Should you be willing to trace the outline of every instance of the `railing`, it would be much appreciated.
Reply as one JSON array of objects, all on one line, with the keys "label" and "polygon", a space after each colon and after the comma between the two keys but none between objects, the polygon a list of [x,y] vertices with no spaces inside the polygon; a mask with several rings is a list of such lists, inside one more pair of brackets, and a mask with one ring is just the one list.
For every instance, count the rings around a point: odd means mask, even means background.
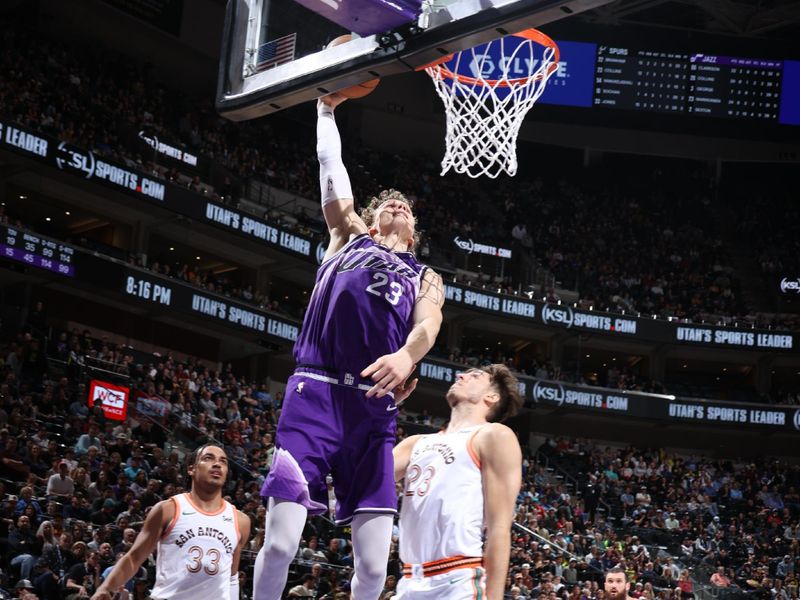
[{"label": "railing", "polygon": [[[120,371],[120,364],[81,355],[76,362],[79,370],[78,372],[80,377],[87,375],[88,370],[88,377],[101,376],[109,377],[126,382],[130,381],[130,375],[126,372]],[[70,366],[69,362],[47,354],[47,359],[48,365],[60,367],[61,370],[65,372]],[[112,369],[107,367],[115,367]]]},{"label": "railing", "polygon": [[748,600],[754,597],[753,593],[742,589],[734,585],[727,587],[722,587],[710,585],[702,585],[694,584],[693,591],[696,600]]},{"label": "railing", "polygon": [[[540,542],[553,549],[559,553],[575,559],[577,561],[583,561],[583,557],[570,552],[564,547],[562,547],[534,531],[517,522],[513,522],[512,527],[534,537]],[[598,574],[602,575],[602,571],[589,565],[591,569]]]},{"label": "railing", "polygon": [[[572,485],[575,492],[579,492],[580,485],[579,481],[569,473],[557,466],[551,466],[550,458],[545,454],[537,450],[534,456],[537,463],[542,463],[543,460],[545,469],[558,474]],[[602,505],[607,517],[611,517],[612,507],[606,501],[601,498],[598,498],[598,504]]]}]

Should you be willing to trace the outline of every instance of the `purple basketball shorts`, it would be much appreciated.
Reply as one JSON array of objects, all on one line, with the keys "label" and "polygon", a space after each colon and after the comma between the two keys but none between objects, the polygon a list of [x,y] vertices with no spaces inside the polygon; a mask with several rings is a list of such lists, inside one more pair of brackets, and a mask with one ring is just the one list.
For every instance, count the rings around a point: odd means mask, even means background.
[{"label": "purple basketball shorts", "polygon": [[301,503],[312,514],[322,514],[328,510],[327,474],[332,474],[336,499],[336,523],[348,523],[357,512],[395,514],[397,506],[395,488],[392,450],[395,440],[395,416],[397,411],[392,396],[365,398],[370,383],[348,374],[338,377],[314,369],[298,368],[288,381],[276,435],[276,449],[271,468],[261,491],[262,498],[275,498]]}]

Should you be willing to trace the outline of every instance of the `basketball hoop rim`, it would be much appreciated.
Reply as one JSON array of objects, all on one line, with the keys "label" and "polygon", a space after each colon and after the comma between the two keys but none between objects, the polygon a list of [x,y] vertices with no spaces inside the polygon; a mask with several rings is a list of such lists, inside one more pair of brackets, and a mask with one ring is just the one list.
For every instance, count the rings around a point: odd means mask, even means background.
[{"label": "basketball hoop rim", "polygon": [[547,67],[545,75],[541,68],[528,77],[501,80],[476,78],[452,72],[444,64],[452,59],[456,52],[416,69],[421,70],[436,69],[441,76],[458,81],[466,85],[478,85],[492,87],[509,87],[528,83],[532,80],[539,80],[548,76],[559,67],[560,53],[557,43],[551,38],[535,28],[530,28],[510,35],[520,37],[534,42],[553,50],[553,60]]}]

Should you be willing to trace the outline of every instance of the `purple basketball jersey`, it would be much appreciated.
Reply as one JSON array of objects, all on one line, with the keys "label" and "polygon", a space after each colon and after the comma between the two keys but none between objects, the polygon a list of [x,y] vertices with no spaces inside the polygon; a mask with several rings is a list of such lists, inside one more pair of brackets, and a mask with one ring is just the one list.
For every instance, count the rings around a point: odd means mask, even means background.
[{"label": "purple basketball jersey", "polygon": [[335,255],[319,267],[314,288],[301,331],[294,347],[294,357],[298,366],[309,365],[328,368],[340,372],[358,373],[380,356],[397,351],[405,342],[413,324],[413,312],[425,266],[418,262],[410,252],[393,252],[378,244],[366,233],[352,239]]}]

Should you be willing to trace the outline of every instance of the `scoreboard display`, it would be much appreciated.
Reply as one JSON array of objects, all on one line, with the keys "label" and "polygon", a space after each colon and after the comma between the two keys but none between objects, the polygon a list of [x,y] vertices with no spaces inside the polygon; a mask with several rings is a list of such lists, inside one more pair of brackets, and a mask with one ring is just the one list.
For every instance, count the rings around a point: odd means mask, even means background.
[{"label": "scoreboard display", "polygon": [[780,106],[782,74],[782,61],[749,59],[695,54],[690,57],[690,68],[687,109],[691,114],[718,117],[777,121],[780,113]]},{"label": "scoreboard display", "polygon": [[539,102],[544,104],[679,115],[736,120],[781,125],[800,125],[800,61],[740,57],[692,52],[664,51],[643,46],[639,47],[564,41],[557,40],[562,55],[558,70],[550,79]]},{"label": "scoreboard display", "polygon": [[17,229],[13,227],[0,226],[0,254],[5,258],[70,277],[75,276],[74,255],[74,249],[69,246],[47,238],[42,237],[29,231]]},{"label": "scoreboard display", "polygon": [[688,60],[686,55],[671,53],[603,46],[599,46],[596,59],[595,92],[594,104],[598,106],[645,111],[672,112],[684,112],[687,100]]}]

